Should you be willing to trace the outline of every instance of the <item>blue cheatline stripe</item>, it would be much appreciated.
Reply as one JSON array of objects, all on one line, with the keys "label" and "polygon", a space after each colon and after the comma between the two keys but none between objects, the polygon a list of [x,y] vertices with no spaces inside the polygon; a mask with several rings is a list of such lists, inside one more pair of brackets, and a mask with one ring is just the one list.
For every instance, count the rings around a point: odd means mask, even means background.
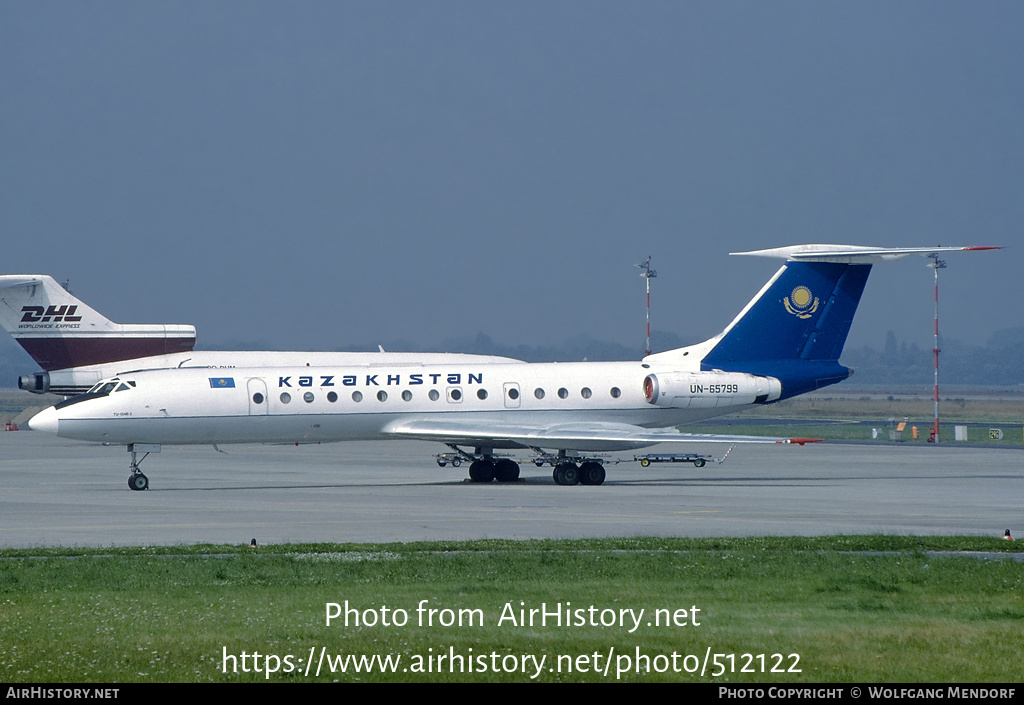
[{"label": "blue cheatline stripe", "polygon": [[235,386],[234,379],[230,377],[218,377],[216,378],[209,378],[211,388],[234,388]]}]

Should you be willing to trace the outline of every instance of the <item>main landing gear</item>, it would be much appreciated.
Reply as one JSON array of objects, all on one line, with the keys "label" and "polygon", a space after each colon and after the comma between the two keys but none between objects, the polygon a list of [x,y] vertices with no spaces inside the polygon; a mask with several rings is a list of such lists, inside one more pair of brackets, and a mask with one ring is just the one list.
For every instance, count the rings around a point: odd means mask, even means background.
[{"label": "main landing gear", "polygon": [[[160,445],[154,444],[128,444],[127,449],[131,456],[130,468],[131,473],[128,479],[128,485],[131,490],[136,491],[142,491],[148,489],[149,485],[148,477],[142,473],[139,467],[144,459],[151,453],[160,453]],[[142,459],[138,458],[138,453],[143,453]]]},{"label": "main landing gear", "polygon": [[[575,457],[564,451],[560,451],[557,456],[547,454],[535,448],[540,455],[532,461],[539,467],[549,463],[554,467],[553,478],[556,484],[566,486],[581,484],[594,486],[604,484],[606,472],[600,459]],[[516,482],[520,476],[519,464],[509,458],[494,458],[493,449],[477,447],[472,455],[453,445],[449,445],[457,454],[471,463],[469,469],[469,477],[472,482],[487,483],[495,480],[501,483]]]},{"label": "main landing gear", "polygon": [[594,486],[603,484],[606,477],[603,461],[597,458],[589,458],[579,457],[572,451],[560,450],[557,457],[543,452],[540,459],[554,466],[553,477],[555,483],[564,486],[570,486],[578,484]]},{"label": "main landing gear", "polygon": [[602,485],[607,475],[602,464],[595,460],[586,460],[578,466],[574,463],[560,459],[553,472],[553,478],[556,484],[566,486],[579,484],[586,485]]},{"label": "main landing gear", "polygon": [[[488,483],[496,480],[501,483],[515,482],[519,479],[520,471],[518,463],[510,458],[494,458],[493,449],[477,447],[473,454],[467,453],[456,446],[448,444],[456,453],[443,455],[456,457],[447,460],[457,467],[459,458],[470,462],[469,473],[470,481],[475,482]],[[437,464],[441,465],[440,459]]]},{"label": "main landing gear", "polygon": [[477,482],[489,482],[493,480],[504,483],[518,481],[520,473],[519,464],[508,458],[503,458],[495,460],[490,456],[486,456],[482,459],[476,460],[470,465],[469,474],[472,481]]}]

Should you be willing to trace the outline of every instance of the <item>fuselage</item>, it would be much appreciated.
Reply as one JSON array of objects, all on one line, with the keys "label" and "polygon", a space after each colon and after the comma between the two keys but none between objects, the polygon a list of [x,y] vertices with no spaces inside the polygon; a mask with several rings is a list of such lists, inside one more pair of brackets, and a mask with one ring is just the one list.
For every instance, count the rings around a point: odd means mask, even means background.
[{"label": "fuselage", "polygon": [[465,361],[454,355],[450,360],[428,364],[362,364],[260,368],[185,368],[124,373],[54,407],[51,416],[33,418],[32,427],[54,432],[63,437],[114,443],[192,444],[215,443],[306,443],[389,438],[392,427],[415,420],[434,419],[549,425],[572,422],[619,423],[652,428],[681,425],[733,412],[750,405],[779,399],[781,389],[777,380],[741,373],[682,371],[641,362],[542,363]]}]

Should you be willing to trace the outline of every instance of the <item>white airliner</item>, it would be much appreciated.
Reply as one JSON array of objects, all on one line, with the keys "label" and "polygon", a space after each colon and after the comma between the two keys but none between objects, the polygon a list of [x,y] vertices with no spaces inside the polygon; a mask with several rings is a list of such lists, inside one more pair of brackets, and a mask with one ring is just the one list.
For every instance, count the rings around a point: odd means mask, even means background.
[{"label": "white airliner", "polygon": [[[494,457],[495,449],[532,449],[542,454],[556,453],[555,483],[601,485],[606,475],[600,460],[582,454],[645,447],[659,443],[804,441],[808,440],[682,434],[674,427],[791,397],[844,380],[853,372],[838,362],[872,263],[908,256],[998,247],[878,248],[843,245],[805,245],[733,254],[779,257],[788,260],[722,333],[705,342],[627,362],[531,363],[487,356],[368,353],[217,353],[166,353],[115,363],[122,370],[83,393],[38,413],[28,427],[70,438],[126,445],[131,455],[129,486],[136,491],[149,487],[137,455],[158,452],[162,444],[300,443],[403,438],[443,442],[472,462],[469,476],[477,482],[518,480],[519,466],[511,459]],[[18,310],[53,318],[60,312],[31,303]],[[147,327],[151,338],[154,328],[195,336],[188,327]]]}]

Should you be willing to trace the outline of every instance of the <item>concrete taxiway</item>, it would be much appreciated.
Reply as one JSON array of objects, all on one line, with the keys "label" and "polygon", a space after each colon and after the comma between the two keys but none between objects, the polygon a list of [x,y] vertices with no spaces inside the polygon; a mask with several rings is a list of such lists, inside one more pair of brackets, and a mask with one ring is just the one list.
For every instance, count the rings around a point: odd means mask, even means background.
[{"label": "concrete taxiway", "polygon": [[[712,463],[699,469],[687,464],[609,464],[606,484],[596,487],[554,485],[550,468],[523,463],[521,481],[509,485],[468,483],[465,466],[438,468],[433,458],[444,446],[412,442],[330,444],[315,446],[227,446],[221,454],[211,447],[168,447],[146,459],[142,467],[152,482],[148,492],[131,492],[127,486],[129,456],[124,448],[64,440],[33,432],[0,433],[0,547],[95,546],[213,543],[368,542],[495,538],[567,538],[627,536],[718,536],[858,534],[865,533],[1002,535],[1005,528],[1024,539],[1024,455],[1022,451],[954,447],[874,445],[738,446],[723,465]],[[721,455],[721,446],[693,450]],[[608,460],[632,454],[608,454]]]}]

